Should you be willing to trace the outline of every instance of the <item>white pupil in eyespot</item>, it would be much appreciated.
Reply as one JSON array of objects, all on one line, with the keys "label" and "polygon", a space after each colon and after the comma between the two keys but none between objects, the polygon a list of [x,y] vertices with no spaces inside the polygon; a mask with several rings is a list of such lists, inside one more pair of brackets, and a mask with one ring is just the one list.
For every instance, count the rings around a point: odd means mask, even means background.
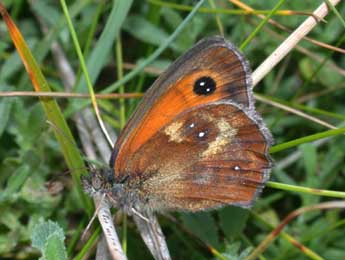
[{"label": "white pupil in eyespot", "polygon": [[193,123],[188,126],[191,128],[192,128],[196,125]]},{"label": "white pupil in eyespot", "polygon": [[200,137],[204,137],[205,136],[205,132],[199,132],[198,136]]},{"label": "white pupil in eyespot", "polygon": [[240,167],[239,166],[235,166],[234,169],[234,170],[239,171],[240,169]]},{"label": "white pupil in eyespot", "polygon": [[207,87],[206,92],[210,92],[210,90],[212,89],[208,88]]},{"label": "white pupil in eyespot", "polygon": [[201,83],[200,81],[200,86],[204,86],[206,84],[203,80]]}]

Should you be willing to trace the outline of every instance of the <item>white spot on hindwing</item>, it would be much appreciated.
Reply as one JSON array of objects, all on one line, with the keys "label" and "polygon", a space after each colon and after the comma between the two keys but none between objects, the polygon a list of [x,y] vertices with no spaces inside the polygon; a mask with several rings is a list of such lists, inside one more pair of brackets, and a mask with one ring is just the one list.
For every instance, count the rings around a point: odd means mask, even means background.
[{"label": "white spot on hindwing", "polygon": [[204,137],[206,133],[204,132],[199,132],[198,135],[198,137],[202,138],[203,137]]}]

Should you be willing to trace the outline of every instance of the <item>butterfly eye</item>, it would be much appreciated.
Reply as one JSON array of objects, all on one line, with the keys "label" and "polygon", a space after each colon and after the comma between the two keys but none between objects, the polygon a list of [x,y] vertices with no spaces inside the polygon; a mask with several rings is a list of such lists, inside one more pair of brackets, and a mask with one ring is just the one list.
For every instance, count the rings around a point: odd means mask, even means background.
[{"label": "butterfly eye", "polygon": [[206,76],[204,76],[200,78],[194,83],[194,87],[193,89],[194,93],[198,94],[199,95],[208,95],[213,93],[216,89],[216,83],[213,78]]},{"label": "butterfly eye", "polygon": [[92,187],[96,190],[97,190],[101,189],[103,181],[102,183],[102,180],[98,177],[100,176],[95,175],[94,177],[93,175],[92,182]]}]

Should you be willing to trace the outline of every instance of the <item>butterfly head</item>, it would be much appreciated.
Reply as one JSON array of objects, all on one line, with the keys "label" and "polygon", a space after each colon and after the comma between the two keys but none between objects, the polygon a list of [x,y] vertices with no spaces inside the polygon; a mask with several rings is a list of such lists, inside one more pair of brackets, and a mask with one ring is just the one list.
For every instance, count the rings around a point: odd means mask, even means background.
[{"label": "butterfly head", "polygon": [[100,169],[95,170],[90,174],[81,176],[81,179],[83,187],[85,192],[92,196],[100,195],[112,189],[113,189],[114,183],[115,183],[113,171],[111,168],[102,168]]},{"label": "butterfly head", "polygon": [[131,191],[129,187],[128,182],[129,176],[121,177],[120,179],[116,179],[112,168],[102,168],[94,171],[91,174],[82,176],[81,179],[84,191],[92,197],[102,196],[105,194],[105,198],[108,203],[115,207],[120,208],[126,212],[127,214],[131,214],[133,207],[137,207],[139,200],[136,193]]}]

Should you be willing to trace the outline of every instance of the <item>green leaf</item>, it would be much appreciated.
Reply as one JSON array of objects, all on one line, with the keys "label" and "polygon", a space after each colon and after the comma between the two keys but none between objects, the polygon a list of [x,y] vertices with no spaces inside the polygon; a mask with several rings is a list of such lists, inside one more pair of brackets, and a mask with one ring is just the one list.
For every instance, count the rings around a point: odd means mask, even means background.
[{"label": "green leaf", "polygon": [[[304,186],[310,187],[313,188],[318,188],[322,187],[322,185],[319,181],[317,170],[317,151],[316,147],[311,144],[305,143],[307,144],[303,144],[299,147],[302,152],[303,156],[302,155],[305,170],[306,178],[305,176]],[[302,194],[303,205],[308,205],[316,203],[319,201],[319,197],[307,194]],[[310,216],[316,213],[314,213],[314,212],[310,213],[306,216]]]},{"label": "green leaf", "polygon": [[21,224],[19,218],[20,217],[18,213],[10,211],[11,210],[6,210],[0,214],[0,223],[8,228],[9,230],[14,231],[18,230],[20,228]]},{"label": "green leaf", "polygon": [[241,243],[239,242],[234,242],[236,243],[227,244],[225,250],[222,254],[225,258],[226,259],[233,260],[231,259],[241,260],[246,258],[249,254],[251,250],[251,248],[248,248],[244,249],[241,253]]},{"label": "green leaf", "polygon": [[48,239],[45,246],[44,255],[46,260],[62,260],[67,259],[67,254],[66,249],[64,245],[63,241],[58,234],[54,233],[56,234],[51,235]]},{"label": "green leaf", "polygon": [[18,192],[25,182],[30,175],[30,167],[27,165],[25,164],[20,167],[14,172],[13,173],[8,180],[7,185],[5,190],[0,196],[5,193],[7,195],[14,195],[12,194]]},{"label": "green leaf", "polygon": [[337,84],[341,84],[343,81],[343,76],[333,70],[335,69],[329,66],[333,66],[336,65],[332,62],[328,60],[325,64],[315,76],[314,74],[317,70],[320,64],[309,58],[303,58],[299,63],[299,67],[302,74],[305,79],[310,79],[308,78],[314,77],[313,81],[320,81],[324,86],[329,87],[327,88],[333,87]]},{"label": "green leaf", "polygon": [[307,79],[308,79],[313,76],[314,67],[312,63],[309,58],[305,58],[301,59],[298,65],[299,65],[299,70],[304,78]]},{"label": "green leaf", "polygon": [[217,226],[214,219],[211,214],[212,213],[206,212],[195,212],[197,213],[190,214],[184,213],[186,214],[181,214],[181,217],[184,224],[191,232],[197,236],[202,240],[207,242],[213,246],[218,248],[219,243]]},{"label": "green leaf", "polygon": [[[43,222],[35,226],[32,232],[31,241],[32,239],[32,246],[38,249],[42,252],[45,252],[46,248],[46,246],[50,237],[54,235],[57,236],[58,239],[63,242],[65,239],[64,233],[62,228],[57,223],[50,220],[46,221],[48,222]],[[55,239],[52,240],[55,241]]]},{"label": "green leaf", "polygon": [[0,113],[1,117],[0,124],[0,137],[1,137],[9,121],[11,109],[12,107],[13,99],[9,98],[2,98],[4,99],[0,99]]},{"label": "green leaf", "polygon": [[240,235],[245,227],[249,215],[249,211],[242,208],[231,206],[230,206],[223,208],[219,213],[220,227],[221,225],[222,229],[226,236],[230,239]]},{"label": "green leaf", "polygon": [[323,186],[321,187],[325,188],[328,188],[333,181],[334,181],[338,178],[339,170],[341,171],[343,167],[344,151],[344,149],[345,141],[343,140],[335,142],[333,142],[330,146],[330,150],[325,156],[321,162],[320,160],[320,178],[322,182]]},{"label": "green leaf", "polygon": [[16,245],[17,243],[17,241],[13,239],[7,234],[0,234],[0,254],[3,255],[7,254],[7,253],[11,252]]},{"label": "green leaf", "polygon": [[[113,1],[112,9],[105,26],[100,37],[87,60],[87,67],[90,77],[92,83],[96,83],[95,82],[105,63],[108,61],[110,52],[111,52],[113,45],[132,4],[132,0],[126,1]],[[82,80],[78,84],[75,89],[78,92],[85,92],[86,88],[86,83],[83,77]],[[79,103],[77,101],[73,103]]]},{"label": "green leaf", "polygon": [[[207,24],[207,19],[199,16],[195,16],[193,20],[190,21],[182,31],[180,35],[177,37],[175,41],[170,44],[172,48],[180,53],[182,53],[196,42],[199,35],[203,33]],[[161,10],[162,16],[167,24],[173,29],[177,28],[183,21],[183,20],[179,13],[174,10],[167,8],[162,8]]]},{"label": "green leaf", "polygon": [[7,58],[1,65],[0,72],[0,74],[2,81],[6,81],[8,79],[16,72],[20,69],[22,69],[22,63],[18,54],[19,53],[13,52]]},{"label": "green leaf", "polygon": [[161,10],[161,14],[165,21],[169,26],[172,29],[176,28],[181,24],[183,20],[179,13],[176,11],[172,9],[163,7]]},{"label": "green leaf", "polygon": [[303,156],[304,164],[307,176],[308,178],[308,176],[312,177],[316,175],[317,158],[317,154],[316,147],[313,145],[309,143],[305,144],[303,144],[300,146],[301,152],[302,150]]},{"label": "green leaf", "polygon": [[35,141],[40,135],[45,123],[44,119],[45,119],[42,107],[38,102],[34,106],[26,108],[26,114],[24,117],[22,111],[23,108],[21,103],[15,106],[16,111],[15,116],[19,124],[11,128],[11,132],[16,134],[16,139],[17,143],[23,150],[27,151],[31,149],[35,146]]},{"label": "green leaf", "polygon": [[133,15],[129,17],[128,17],[125,22],[122,28],[136,38],[143,42],[158,46],[169,37],[169,34],[167,33],[159,27],[151,23],[141,16],[137,16]]},{"label": "green leaf", "polygon": [[53,4],[48,2],[50,1],[38,1],[34,3],[36,4],[31,5],[32,8],[35,13],[49,23],[49,25],[54,25],[58,23],[60,16],[60,15],[57,8],[56,10],[56,6],[52,5]]}]

